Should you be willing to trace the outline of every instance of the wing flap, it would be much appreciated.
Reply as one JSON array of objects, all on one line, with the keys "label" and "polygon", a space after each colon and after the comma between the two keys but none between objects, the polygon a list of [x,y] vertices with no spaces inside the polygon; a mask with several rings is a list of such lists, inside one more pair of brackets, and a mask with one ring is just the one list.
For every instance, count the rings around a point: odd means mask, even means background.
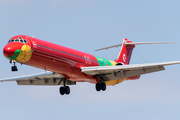
[{"label": "wing flap", "polygon": [[[40,80],[33,80],[27,81],[29,80],[22,81],[24,80],[17,81],[17,84],[20,85],[63,85],[62,78],[61,79],[57,78],[53,78],[55,79]],[[75,82],[65,79],[66,83],[66,85],[76,85],[76,82]]]},{"label": "wing flap", "polygon": [[108,81],[118,79],[126,78],[139,75],[145,74],[153,72],[162,71],[160,70],[164,70],[166,69],[162,66],[157,66],[159,67],[151,67],[139,69],[130,70],[122,71],[115,72],[111,74],[104,75],[105,82],[106,81]]}]

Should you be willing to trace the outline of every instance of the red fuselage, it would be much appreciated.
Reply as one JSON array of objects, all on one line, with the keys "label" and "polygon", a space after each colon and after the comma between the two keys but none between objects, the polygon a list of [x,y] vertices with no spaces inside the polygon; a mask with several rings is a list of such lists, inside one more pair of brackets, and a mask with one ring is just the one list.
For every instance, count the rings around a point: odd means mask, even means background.
[{"label": "red fuselage", "polygon": [[[75,50],[62,46],[48,42],[40,40],[35,38],[30,38],[29,36],[29,38],[32,42],[31,48],[33,48],[33,53],[31,59],[25,63],[25,64],[36,67],[46,70],[55,72],[60,74],[67,79],[72,80],[70,81],[84,82],[82,81],[96,82],[94,77],[92,76],[87,75],[81,72],[81,71],[80,67],[85,66],[99,66],[97,61],[95,57],[89,54]],[[87,57],[87,56],[92,60],[88,62]]]},{"label": "red fuselage", "polygon": [[[3,50],[4,56],[11,60],[11,61],[15,61],[20,63],[50,71],[61,74],[64,77],[69,80],[77,82],[85,82],[96,83],[97,81],[96,77],[82,73],[80,68],[82,67],[95,66],[112,66],[116,64],[116,62],[112,61],[102,58],[86,53],[69,48],[38,39],[31,37],[23,35],[19,35],[11,38],[6,46],[5,46]],[[111,83],[108,85],[112,85],[115,83]],[[135,78],[130,78],[133,79]]]},{"label": "red fuselage", "polygon": [[[101,64],[97,59],[98,58],[94,56],[90,54],[89,54],[69,48],[38,39],[32,37],[21,35],[20,35],[12,37],[9,42],[4,48],[3,52],[6,57],[11,60],[15,60],[20,63],[39,68],[49,71],[55,72],[60,74],[67,79],[78,82],[87,82],[96,83],[96,78],[93,76],[87,75],[81,72],[80,66],[81,67],[105,65],[113,65],[117,62],[110,61],[105,59],[100,58],[103,60]],[[20,50],[20,53],[17,53],[17,50]],[[23,42],[25,40],[28,42]],[[103,61],[108,61],[107,63]],[[23,48],[23,46],[27,46]],[[19,58],[17,57],[22,56]],[[17,54],[14,53],[16,52]]]}]

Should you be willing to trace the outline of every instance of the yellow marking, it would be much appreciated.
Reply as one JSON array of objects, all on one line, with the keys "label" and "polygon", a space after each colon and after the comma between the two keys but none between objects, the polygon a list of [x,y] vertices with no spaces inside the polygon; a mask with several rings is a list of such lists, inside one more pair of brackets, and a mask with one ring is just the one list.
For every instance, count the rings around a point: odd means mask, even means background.
[{"label": "yellow marking", "polygon": [[[124,81],[125,79],[126,78],[121,78],[123,79],[120,79],[108,81],[105,82],[107,86],[114,85],[118,84]],[[116,64],[116,62],[114,61],[108,60],[111,62],[112,66],[115,66]]]},{"label": "yellow marking", "polygon": [[127,79],[123,78],[121,79],[120,79],[108,81],[105,82],[107,86],[114,85],[118,84],[124,81],[125,80]]},{"label": "yellow marking", "polygon": [[109,60],[111,62],[112,66],[115,66],[116,62]]},{"label": "yellow marking", "polygon": [[20,53],[16,59],[17,62],[22,63],[26,62],[30,59],[32,55],[31,48],[29,45],[23,45],[21,49]]}]

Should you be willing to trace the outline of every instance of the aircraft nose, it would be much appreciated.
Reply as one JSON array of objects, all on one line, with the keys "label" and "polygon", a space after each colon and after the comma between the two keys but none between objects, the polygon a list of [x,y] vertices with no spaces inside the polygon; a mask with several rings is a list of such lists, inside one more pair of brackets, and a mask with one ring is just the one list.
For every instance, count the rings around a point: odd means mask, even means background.
[{"label": "aircraft nose", "polygon": [[18,43],[13,42],[15,43],[9,43],[3,48],[3,52],[4,56],[8,58],[13,60],[17,58],[15,57],[18,57],[19,54],[22,46],[22,44],[17,42]]},{"label": "aircraft nose", "polygon": [[4,56],[7,57],[11,57],[14,53],[16,50],[12,45],[8,44],[4,47],[3,52]]}]

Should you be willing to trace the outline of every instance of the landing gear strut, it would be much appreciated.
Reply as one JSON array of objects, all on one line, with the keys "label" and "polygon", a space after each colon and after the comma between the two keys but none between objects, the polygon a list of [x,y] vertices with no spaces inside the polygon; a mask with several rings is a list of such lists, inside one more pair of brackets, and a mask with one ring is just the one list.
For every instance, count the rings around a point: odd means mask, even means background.
[{"label": "landing gear strut", "polygon": [[[11,70],[14,71],[18,71],[17,66],[15,66],[15,60],[14,62],[13,60],[14,66],[12,66]],[[10,61],[10,63],[11,63],[11,62]]]},{"label": "landing gear strut", "polygon": [[60,87],[59,91],[61,95],[68,94],[66,95],[70,94],[70,87],[65,85],[65,81],[66,82],[64,78],[63,80],[64,86]]},{"label": "landing gear strut", "polygon": [[99,80],[98,84],[97,82],[95,87],[97,91],[101,91],[99,90],[105,91],[106,90],[106,86],[105,82],[102,82],[103,78],[104,77],[98,77],[98,82]]}]

